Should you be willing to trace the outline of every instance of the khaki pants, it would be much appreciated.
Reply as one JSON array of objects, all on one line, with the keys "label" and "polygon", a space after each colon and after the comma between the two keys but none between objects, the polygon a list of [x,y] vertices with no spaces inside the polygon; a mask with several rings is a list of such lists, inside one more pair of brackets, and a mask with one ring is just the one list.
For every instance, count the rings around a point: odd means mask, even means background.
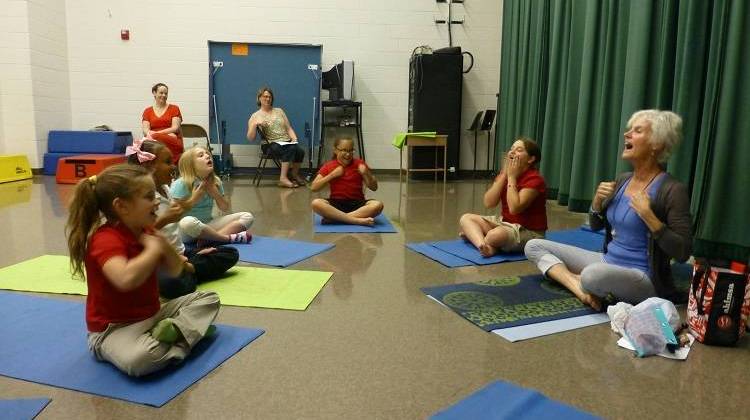
[{"label": "khaki pants", "polygon": [[537,231],[526,229],[519,224],[511,223],[503,221],[501,217],[492,215],[490,216],[482,216],[483,219],[494,225],[494,227],[503,227],[510,235],[513,240],[501,248],[502,251],[509,252],[523,252],[525,244],[532,239],[540,239],[545,237],[545,231]]},{"label": "khaki pants", "polygon": [[[198,291],[166,302],[153,317],[138,322],[126,324],[110,324],[104,332],[89,333],[88,338],[89,349],[94,353],[98,360],[108,361],[130,376],[143,376],[161,369],[172,363],[178,363],[185,359],[194,345],[201,339],[218,314],[220,304],[218,295],[213,292]],[[150,331],[157,323],[166,318],[172,318],[174,324],[180,331],[184,339],[172,344],[159,342],[151,336]]]}]

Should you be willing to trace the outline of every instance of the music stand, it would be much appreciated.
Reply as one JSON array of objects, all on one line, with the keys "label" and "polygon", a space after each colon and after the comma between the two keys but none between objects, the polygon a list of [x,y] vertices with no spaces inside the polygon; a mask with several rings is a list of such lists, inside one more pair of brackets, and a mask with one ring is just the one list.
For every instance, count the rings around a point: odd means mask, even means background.
[{"label": "music stand", "polygon": [[478,132],[481,128],[480,121],[484,111],[479,111],[476,115],[471,125],[468,130],[474,132],[474,161],[472,175],[472,179],[476,178],[475,177],[477,158],[477,140]]},{"label": "music stand", "polygon": [[488,109],[484,114],[484,116],[480,130],[487,131],[488,141],[487,139],[488,144],[487,145],[488,149],[487,154],[487,166],[486,164],[487,171],[491,173],[490,168],[490,153],[492,150],[492,159],[495,159],[496,152],[495,147],[490,148],[491,136],[491,132],[493,124],[495,120],[496,110],[492,109]]}]

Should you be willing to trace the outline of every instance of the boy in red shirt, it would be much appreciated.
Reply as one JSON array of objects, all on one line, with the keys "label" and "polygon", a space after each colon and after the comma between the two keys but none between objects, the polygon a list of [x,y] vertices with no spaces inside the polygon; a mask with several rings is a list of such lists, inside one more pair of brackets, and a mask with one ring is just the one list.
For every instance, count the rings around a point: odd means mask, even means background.
[{"label": "boy in red shirt", "polygon": [[382,202],[365,198],[363,185],[373,191],[377,191],[378,183],[370,169],[362,159],[353,159],[353,140],[345,138],[339,138],[334,143],[334,159],[328,162],[321,167],[318,174],[311,184],[312,191],[318,191],[328,184],[330,185],[330,194],[328,199],[317,198],[313,200],[311,204],[313,211],[321,216],[323,223],[340,223],[372,226],[376,216],[382,212],[383,208]]}]

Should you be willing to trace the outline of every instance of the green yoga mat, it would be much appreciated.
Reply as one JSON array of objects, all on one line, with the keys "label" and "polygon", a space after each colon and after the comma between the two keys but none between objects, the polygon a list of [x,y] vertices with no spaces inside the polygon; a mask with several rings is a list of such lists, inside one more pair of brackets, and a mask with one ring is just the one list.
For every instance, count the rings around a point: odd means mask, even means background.
[{"label": "green yoga mat", "polygon": [[[334,273],[326,272],[247,267],[233,267],[224,278],[199,285],[198,289],[218,292],[223,305],[300,310],[304,311]],[[33,292],[86,295],[87,291],[86,282],[72,278],[69,267],[69,260],[68,256],[44,255],[39,257],[0,269],[0,289]]]},{"label": "green yoga mat", "polygon": [[226,277],[199,285],[198,289],[217,292],[223,305],[299,310],[305,310],[333,274],[332,272],[309,271],[248,267],[235,267],[228,271]]},{"label": "green yoga mat", "polygon": [[50,255],[44,255],[9,266],[0,269],[0,289],[34,292],[64,294],[87,295],[87,284],[81,279],[73,279],[70,271],[69,260],[68,256]]}]

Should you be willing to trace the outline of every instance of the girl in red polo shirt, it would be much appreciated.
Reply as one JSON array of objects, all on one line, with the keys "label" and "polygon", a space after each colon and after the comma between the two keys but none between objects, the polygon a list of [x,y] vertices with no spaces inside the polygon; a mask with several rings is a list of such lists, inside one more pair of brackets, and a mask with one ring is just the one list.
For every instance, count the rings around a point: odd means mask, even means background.
[{"label": "girl in red polo shirt", "polygon": [[76,187],[66,227],[73,276],[82,277],[85,269],[88,292],[86,303],[86,317],[89,347],[98,359],[108,361],[127,374],[133,376],[143,376],[184,359],[196,343],[213,330],[212,324],[219,310],[219,298],[214,292],[194,292],[160,305],[156,272],[159,267],[172,276],[178,276],[183,271],[184,261],[164,238],[153,229],[159,202],[156,198],[154,182],[149,172],[143,167],[124,164],[110,167],[98,175],[80,181]]},{"label": "girl in red polo shirt", "polygon": [[311,191],[317,191],[330,184],[330,194],[328,199],[317,198],[313,200],[311,204],[313,211],[321,216],[323,223],[340,223],[373,226],[374,218],[383,211],[383,203],[373,199],[365,200],[364,186],[373,191],[377,191],[378,185],[377,180],[366,163],[362,159],[353,159],[353,140],[346,138],[339,138],[334,143],[334,159],[328,162],[321,167],[318,174],[311,184]]},{"label": "girl in red polo shirt", "polygon": [[543,238],[547,229],[546,206],[546,185],[544,179],[537,169],[541,158],[540,148],[534,141],[527,138],[518,138],[505,156],[502,170],[484,196],[484,206],[491,209],[501,203],[500,215],[485,216],[468,213],[460,216],[460,235],[471,242],[483,256],[488,257],[500,252],[521,252],[529,239]]}]

